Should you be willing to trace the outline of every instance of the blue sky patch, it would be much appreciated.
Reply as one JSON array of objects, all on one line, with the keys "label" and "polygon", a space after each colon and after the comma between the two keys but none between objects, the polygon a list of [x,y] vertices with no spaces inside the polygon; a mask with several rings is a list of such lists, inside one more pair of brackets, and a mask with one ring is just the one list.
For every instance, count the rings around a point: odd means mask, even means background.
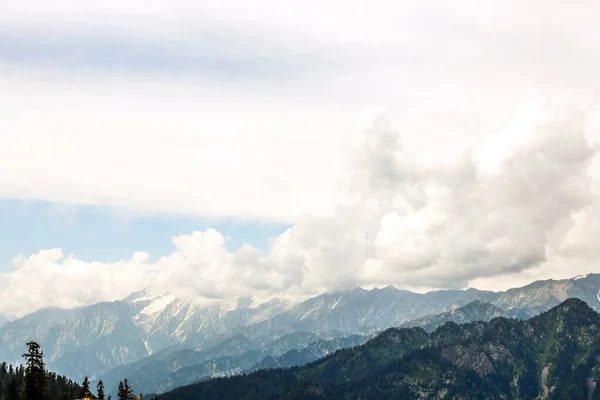
[{"label": "blue sky patch", "polygon": [[224,235],[230,237],[226,247],[232,252],[245,243],[264,249],[268,247],[269,238],[277,236],[289,227],[283,224],[263,223],[222,218],[218,219],[189,216],[167,215],[144,216],[126,220],[119,211],[107,207],[63,205],[37,201],[11,200],[1,199],[0,207],[0,271],[6,271],[12,268],[12,259],[18,255],[30,255],[47,248],[62,248],[65,255],[72,254],[81,260],[112,262],[129,258],[137,251],[144,251],[150,254],[152,262],[176,250],[171,242],[171,237],[211,228],[215,228]]}]

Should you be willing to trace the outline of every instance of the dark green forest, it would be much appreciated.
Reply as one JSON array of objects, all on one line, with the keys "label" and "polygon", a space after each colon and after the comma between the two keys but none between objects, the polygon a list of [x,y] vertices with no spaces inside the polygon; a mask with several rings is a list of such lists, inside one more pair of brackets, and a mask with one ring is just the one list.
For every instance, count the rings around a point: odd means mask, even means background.
[{"label": "dark green forest", "polygon": [[82,393],[82,386],[64,376],[61,376],[51,372],[46,371],[43,361],[43,354],[38,344],[30,341],[27,345],[27,351],[24,355],[27,364],[16,366],[10,365],[5,362],[0,364],[0,399],[5,400],[72,400],[79,397]]},{"label": "dark green forest", "polygon": [[579,400],[600,399],[600,362],[600,316],[581,300],[569,299],[556,307],[527,321],[497,317],[488,323],[477,322],[460,325],[449,322],[430,334],[420,328],[389,329],[363,345],[338,351],[322,359],[301,367],[263,370],[245,375],[210,380],[180,388],[160,396],[159,400],[184,400],[191,399],[214,400],[371,399],[536,399]]},{"label": "dark green forest", "polygon": [[[42,351],[40,346],[36,341],[31,341],[26,344],[28,350],[23,355],[25,361],[24,365],[13,366],[4,362],[0,363],[0,400],[71,400],[85,398],[101,400],[112,400],[112,395],[105,395],[103,382],[99,381],[94,391],[91,387],[87,376],[81,384],[68,378],[46,370]],[[117,400],[134,400],[134,392],[125,378],[119,385]],[[150,396],[144,398],[150,399]]]}]

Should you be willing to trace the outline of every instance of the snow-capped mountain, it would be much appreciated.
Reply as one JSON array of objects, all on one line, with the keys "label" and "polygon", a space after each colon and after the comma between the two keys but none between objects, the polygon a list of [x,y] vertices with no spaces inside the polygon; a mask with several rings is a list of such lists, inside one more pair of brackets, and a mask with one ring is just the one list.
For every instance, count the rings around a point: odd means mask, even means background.
[{"label": "snow-capped mountain", "polygon": [[159,354],[167,354],[179,350],[191,349],[199,351],[211,348],[227,339],[242,335],[253,346],[263,346],[288,334],[303,332],[340,337],[356,334],[367,334],[429,315],[444,313],[463,306],[475,300],[492,304],[504,310],[533,314],[549,309],[569,297],[576,297],[586,301],[593,309],[600,310],[600,274],[592,274],[575,279],[539,281],[523,287],[497,293],[472,289],[438,291],[421,294],[389,287],[369,290],[357,289],[323,294],[295,304],[280,298],[261,302],[241,300],[236,304],[217,303],[203,304],[150,289],[135,293],[120,301],[100,303],[92,306],[75,309],[46,308],[5,324],[0,329],[0,360],[19,364],[26,340],[35,339],[41,343],[49,367],[59,373],[78,379],[88,376],[91,380],[119,366],[132,363]]},{"label": "snow-capped mountain", "polygon": [[88,376],[90,380],[118,366],[134,362],[166,348],[184,343],[191,347],[210,345],[223,339],[219,335],[227,335],[237,327],[267,319],[285,309],[290,304],[283,300],[274,300],[254,308],[240,307],[233,309],[222,304],[208,305],[198,304],[188,300],[179,299],[169,293],[157,293],[150,288],[131,295],[121,301],[99,303],[92,306],[74,309],[45,308],[6,324],[0,328],[0,359],[13,363],[20,363],[25,343],[29,339],[37,340],[42,345],[48,365],[57,372],[78,379]]}]

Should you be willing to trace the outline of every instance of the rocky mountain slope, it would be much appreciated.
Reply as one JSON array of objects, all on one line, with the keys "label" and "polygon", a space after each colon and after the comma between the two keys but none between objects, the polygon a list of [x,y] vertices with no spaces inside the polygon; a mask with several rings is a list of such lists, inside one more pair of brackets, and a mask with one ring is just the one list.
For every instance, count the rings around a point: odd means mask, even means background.
[{"label": "rocky mountain slope", "polygon": [[[246,357],[252,360],[246,369],[261,360],[260,354],[278,354],[289,349],[307,346],[310,342],[316,340],[317,336],[313,334],[295,333],[281,338],[264,346],[254,343],[242,335],[237,335],[227,339],[220,343],[207,349],[201,350],[182,348],[175,346],[152,355],[136,362],[121,366],[100,377],[109,389],[115,389],[119,381],[126,377],[133,386],[146,393],[155,392],[161,383],[177,372],[185,368],[203,365],[209,361],[225,358],[238,359],[241,363]],[[219,376],[219,372],[213,369],[205,375],[200,375],[196,381],[206,376]],[[231,367],[230,373],[238,372],[239,367]],[[224,368],[220,375],[227,375],[229,370]]]},{"label": "rocky mountain slope", "polygon": [[160,400],[179,400],[200,398],[204,400],[319,399],[397,398],[410,399],[600,399],[600,335],[600,315],[579,299],[569,299],[550,310],[527,321],[499,317],[487,322],[476,322],[460,325],[449,322],[430,334],[421,328],[391,328],[361,346],[339,351],[303,367],[258,371],[251,374],[212,380],[180,388],[160,396]]},{"label": "rocky mountain slope", "polygon": [[360,344],[367,340],[369,336],[357,335],[340,338],[300,332],[286,335],[264,345],[253,343],[241,335],[237,335],[209,349],[204,350],[182,349],[168,349],[131,364],[119,367],[98,378],[106,383],[107,390],[115,392],[119,381],[126,377],[132,386],[145,393],[161,393],[174,388],[199,381],[207,378],[232,375],[263,368],[301,365],[315,360],[341,348],[350,347]]},{"label": "rocky mountain slope", "polygon": [[275,346],[271,346],[258,350],[252,350],[236,356],[213,357],[202,363],[183,367],[175,371],[156,385],[149,382],[144,371],[139,371],[132,377],[139,383],[140,387],[148,392],[161,393],[205,379],[233,375],[265,368],[303,365],[318,359],[342,348],[352,347],[363,343],[369,338],[361,335],[353,335],[345,338],[319,339],[305,346],[289,344],[289,350],[281,354],[282,349],[275,351]]},{"label": "rocky mountain slope", "polygon": [[410,321],[400,325],[400,327],[422,327],[426,332],[431,332],[448,322],[453,322],[459,324],[478,321],[482,321],[486,322],[498,317],[505,317],[521,319],[527,319],[532,316],[529,312],[522,311],[518,309],[508,310],[504,310],[499,307],[489,303],[485,303],[477,300],[463,306],[444,313],[436,314],[427,316]]}]

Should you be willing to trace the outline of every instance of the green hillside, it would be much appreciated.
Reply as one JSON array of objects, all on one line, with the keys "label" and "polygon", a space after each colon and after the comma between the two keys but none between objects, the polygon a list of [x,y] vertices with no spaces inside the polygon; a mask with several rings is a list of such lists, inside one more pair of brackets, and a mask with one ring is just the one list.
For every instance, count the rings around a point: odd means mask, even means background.
[{"label": "green hillside", "polygon": [[324,358],[302,367],[258,371],[251,374],[212,380],[177,389],[161,396],[161,400],[200,399],[204,400],[313,399],[568,399],[600,399],[600,387],[596,389],[596,381],[600,380],[600,316],[579,299],[569,299],[554,308],[527,321],[503,318],[496,318],[488,322],[475,322],[462,325],[447,323],[430,334],[420,328],[388,329],[363,345],[338,351]]}]

